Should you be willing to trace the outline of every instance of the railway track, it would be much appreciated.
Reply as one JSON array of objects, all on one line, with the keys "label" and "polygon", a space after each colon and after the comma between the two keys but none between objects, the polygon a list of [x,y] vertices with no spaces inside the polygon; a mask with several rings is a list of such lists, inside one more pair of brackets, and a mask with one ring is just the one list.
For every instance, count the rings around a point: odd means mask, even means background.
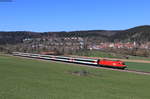
[{"label": "railway track", "polygon": [[135,70],[126,70],[126,72],[133,72],[139,74],[150,75],[150,72],[139,71]]},{"label": "railway track", "polygon": [[150,72],[139,71],[135,70],[130,70],[126,69],[124,70],[111,68],[103,67],[96,66],[92,65],[82,64],[78,64],[66,62],[57,61],[51,60],[47,60],[34,58],[24,57],[18,56],[14,56],[20,58],[30,59],[42,61],[53,62],[57,63],[70,64],[75,66],[79,66],[93,68],[102,69],[109,70],[122,72],[126,72],[138,74],[145,75],[150,75]]}]

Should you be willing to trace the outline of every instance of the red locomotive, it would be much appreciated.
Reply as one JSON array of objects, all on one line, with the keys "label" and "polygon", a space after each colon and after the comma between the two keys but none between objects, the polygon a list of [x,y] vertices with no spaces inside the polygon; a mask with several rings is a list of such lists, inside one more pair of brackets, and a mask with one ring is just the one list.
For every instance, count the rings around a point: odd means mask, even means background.
[{"label": "red locomotive", "polygon": [[100,65],[108,67],[112,67],[122,69],[124,69],[128,66],[126,65],[125,64],[123,61],[117,60],[113,61],[115,60],[111,60],[101,59],[103,60],[99,60],[98,63]]}]

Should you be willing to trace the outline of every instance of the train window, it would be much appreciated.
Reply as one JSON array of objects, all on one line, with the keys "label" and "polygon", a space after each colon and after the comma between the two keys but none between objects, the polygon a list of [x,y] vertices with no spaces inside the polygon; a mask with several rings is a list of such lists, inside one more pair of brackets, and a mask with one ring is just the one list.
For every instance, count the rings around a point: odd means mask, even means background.
[{"label": "train window", "polygon": [[59,57],[56,58],[60,59],[64,59],[69,60],[69,58]]},{"label": "train window", "polygon": [[48,57],[50,56],[44,55],[40,56],[43,57]]},{"label": "train window", "polygon": [[34,56],[39,56],[37,55],[31,55]]},{"label": "train window", "polygon": [[75,59],[76,61],[80,61],[91,62],[95,62],[97,60],[91,60],[79,59]]}]

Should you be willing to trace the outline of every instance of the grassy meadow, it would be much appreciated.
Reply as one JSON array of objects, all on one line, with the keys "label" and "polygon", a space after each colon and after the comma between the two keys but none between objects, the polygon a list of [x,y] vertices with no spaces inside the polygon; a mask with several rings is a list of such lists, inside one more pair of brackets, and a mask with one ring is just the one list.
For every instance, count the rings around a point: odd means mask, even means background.
[{"label": "grassy meadow", "polygon": [[128,65],[128,69],[131,70],[135,70],[147,72],[150,72],[150,63],[138,63],[130,62],[126,62],[126,65]]},{"label": "grassy meadow", "polygon": [[115,58],[126,59],[125,55],[126,56],[128,56],[129,59],[134,60],[145,60],[150,61],[150,57],[145,57],[137,56],[126,55],[113,53],[101,51],[82,51],[74,54],[77,55],[82,56],[95,57],[108,58]]},{"label": "grassy meadow", "polygon": [[[16,57],[0,55],[0,99],[149,99],[150,97],[150,76],[146,75],[142,75],[131,73],[122,72],[107,70],[97,69],[85,67],[81,67],[77,65],[73,64],[69,64],[59,63],[48,61],[43,61],[28,59],[18,58]],[[79,71],[84,70],[90,72],[85,76],[81,76],[74,74],[71,73],[75,71],[76,71]],[[135,65],[131,63],[130,63],[128,64]]]}]

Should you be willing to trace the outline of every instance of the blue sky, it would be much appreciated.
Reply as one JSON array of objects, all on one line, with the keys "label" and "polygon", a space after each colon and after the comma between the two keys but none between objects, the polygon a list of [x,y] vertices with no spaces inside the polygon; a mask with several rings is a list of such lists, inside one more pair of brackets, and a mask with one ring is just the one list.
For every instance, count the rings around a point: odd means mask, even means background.
[{"label": "blue sky", "polygon": [[0,2],[0,31],[14,31],[19,30],[24,31],[22,30],[33,31],[64,31],[85,30],[99,30],[103,29],[108,30],[112,30],[125,29],[141,25],[150,25],[150,0],[13,0],[13,2]]}]

